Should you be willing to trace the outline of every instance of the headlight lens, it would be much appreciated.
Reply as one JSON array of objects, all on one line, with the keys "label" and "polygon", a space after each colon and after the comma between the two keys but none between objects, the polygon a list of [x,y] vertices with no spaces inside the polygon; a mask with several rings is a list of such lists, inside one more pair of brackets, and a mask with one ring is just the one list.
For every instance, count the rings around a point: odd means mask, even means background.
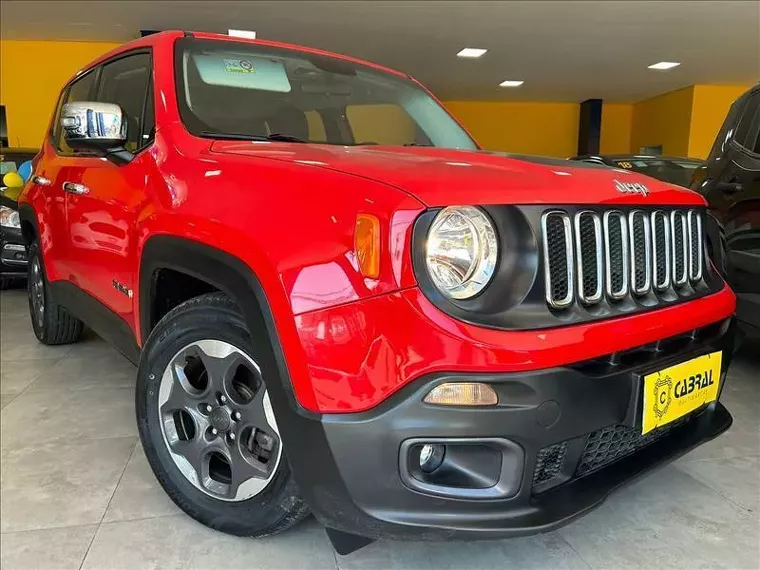
[{"label": "headlight lens", "polygon": [[20,228],[20,220],[18,211],[8,207],[4,206],[0,206],[0,225],[4,227]]},{"label": "headlight lens", "polygon": [[486,287],[493,276],[498,258],[498,241],[494,227],[487,215],[478,208],[466,206],[444,208],[435,218],[429,231],[426,247],[426,261],[429,273],[434,284],[447,297],[460,300],[474,297]]}]

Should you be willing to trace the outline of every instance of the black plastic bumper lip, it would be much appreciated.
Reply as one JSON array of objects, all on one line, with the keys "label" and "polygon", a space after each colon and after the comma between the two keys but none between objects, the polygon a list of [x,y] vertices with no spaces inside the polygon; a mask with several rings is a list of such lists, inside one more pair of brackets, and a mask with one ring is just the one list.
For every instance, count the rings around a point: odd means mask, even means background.
[{"label": "black plastic bumper lip", "polygon": [[[376,512],[375,515],[390,523],[423,527],[426,537],[448,537],[482,539],[515,537],[550,531],[569,523],[602,504],[609,495],[622,485],[628,484],[655,469],[669,463],[726,431],[732,424],[732,416],[722,404],[716,402],[710,409],[685,425],[677,428],[665,438],[649,445],[644,453],[630,455],[601,470],[555,488],[532,498],[529,505],[511,512],[506,516],[468,517],[462,516],[454,520],[425,513]],[[409,538],[408,532],[393,538]]]},{"label": "black plastic bumper lip", "polygon": [[[517,536],[547,531],[559,527],[599,505],[614,489],[718,436],[732,425],[731,416],[719,400],[690,415],[685,423],[672,425],[666,433],[601,468],[582,474],[579,467],[589,435],[614,426],[640,435],[642,411],[642,374],[718,350],[722,350],[721,392],[733,350],[734,327],[715,322],[695,337],[688,336],[663,352],[656,350],[652,356],[633,354],[623,359],[630,363],[611,370],[585,365],[509,374],[438,374],[417,380],[374,409],[363,413],[284,418],[289,460],[304,499],[329,532],[337,551],[351,552],[361,537],[422,540],[485,539]],[[435,495],[401,475],[405,462],[399,458],[407,442],[462,440],[487,441],[500,439],[518,445],[521,467],[500,496],[487,493],[452,496],[449,489]],[[429,406],[422,401],[430,389],[444,381],[475,380],[489,383],[499,395],[499,405],[486,409]],[[568,441],[564,463],[552,483],[534,483],[541,450]],[[509,455],[510,444],[501,447]]]}]

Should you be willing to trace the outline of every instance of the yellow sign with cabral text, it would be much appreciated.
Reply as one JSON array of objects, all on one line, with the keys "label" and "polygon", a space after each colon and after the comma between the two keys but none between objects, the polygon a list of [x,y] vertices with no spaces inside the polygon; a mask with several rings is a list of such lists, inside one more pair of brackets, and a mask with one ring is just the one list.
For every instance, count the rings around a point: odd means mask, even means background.
[{"label": "yellow sign with cabral text", "polygon": [[643,434],[673,421],[704,405],[717,399],[720,379],[722,352],[718,351],[698,357],[683,363],[644,376],[644,391]]}]

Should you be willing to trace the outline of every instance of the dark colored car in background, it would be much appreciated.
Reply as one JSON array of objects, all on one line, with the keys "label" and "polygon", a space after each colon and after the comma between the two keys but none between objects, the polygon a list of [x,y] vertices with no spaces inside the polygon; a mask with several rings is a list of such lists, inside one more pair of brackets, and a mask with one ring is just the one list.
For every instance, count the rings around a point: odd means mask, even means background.
[{"label": "dark colored car in background", "polygon": [[690,186],[693,174],[696,169],[704,164],[703,160],[694,158],[638,155],[583,155],[569,158],[572,160],[604,165],[633,171],[670,183],[686,187]]},{"label": "dark colored car in background", "polygon": [[754,336],[760,336],[760,82],[734,102],[715,141],[706,163],[695,171],[691,188],[705,196],[709,204],[707,229],[715,265],[722,271],[737,296],[737,316],[744,329]]},{"label": "dark colored car in background", "polygon": [[[12,283],[26,277],[27,267],[27,259],[26,250],[21,233],[17,199],[24,186],[7,186],[3,182],[0,186],[0,288],[5,288]],[[18,171],[19,167],[25,162],[33,159],[39,150],[34,149],[10,148],[2,148],[0,152],[0,181],[4,178],[6,174]]]}]

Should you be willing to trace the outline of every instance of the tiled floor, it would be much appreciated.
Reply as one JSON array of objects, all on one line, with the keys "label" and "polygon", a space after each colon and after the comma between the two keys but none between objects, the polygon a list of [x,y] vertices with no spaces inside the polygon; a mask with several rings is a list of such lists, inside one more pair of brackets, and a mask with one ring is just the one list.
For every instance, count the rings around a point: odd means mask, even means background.
[{"label": "tiled floor", "polygon": [[347,557],[336,557],[321,527],[312,519],[286,533],[262,541],[234,538],[206,529],[178,511],[156,484],[139,444],[133,414],[133,367],[100,339],[92,335],[77,345],[48,348],[37,343],[30,328],[24,291],[10,291],[0,295],[0,347],[2,410],[0,414],[0,549],[2,570],[42,568],[67,569],[279,568],[283,569],[388,568],[472,569],[481,568],[537,569],[700,568],[755,569],[760,567],[760,345],[745,348],[732,368],[724,399],[736,419],[733,428],[723,436],[611,497],[604,506],[560,531],[529,538],[477,543],[407,543],[380,541]]}]

